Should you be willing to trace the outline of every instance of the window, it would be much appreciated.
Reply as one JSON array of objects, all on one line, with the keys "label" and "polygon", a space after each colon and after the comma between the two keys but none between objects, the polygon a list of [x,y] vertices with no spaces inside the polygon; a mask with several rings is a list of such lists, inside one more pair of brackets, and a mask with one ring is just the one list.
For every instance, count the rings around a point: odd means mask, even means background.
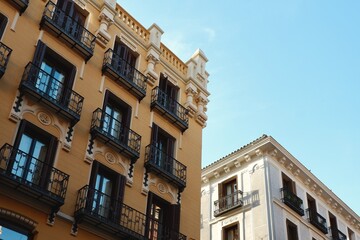
[{"label": "window", "polygon": [[237,205],[240,197],[238,195],[237,179],[236,178],[232,178],[230,179],[225,181],[219,184],[218,188],[219,194],[219,208],[222,209],[228,209],[233,207]]},{"label": "window", "polygon": [[76,68],[52,50],[46,46],[43,42],[39,41],[35,53],[33,61],[34,67],[35,67],[34,72],[38,72],[35,84],[35,87],[43,94],[55,101],[59,103],[65,104],[69,101],[70,95],[68,89],[72,88],[74,78],[76,72]]},{"label": "window", "polygon": [[155,124],[153,124],[152,131],[152,136],[151,143],[152,145],[155,149],[156,154],[155,155],[155,164],[166,171],[172,173],[173,165],[173,160],[175,144],[175,138],[174,138],[162,129]]},{"label": "window", "polygon": [[168,80],[169,79],[162,74],[161,74],[159,83],[159,87],[160,93],[158,101],[160,101],[160,104],[166,108],[169,111],[175,114],[177,114],[177,108],[178,88]]},{"label": "window", "polygon": [[339,239],[339,236],[337,224],[337,220],[335,216],[330,212],[329,211],[329,216],[330,224],[331,234],[334,240],[335,239]]},{"label": "window", "polygon": [[297,226],[293,223],[287,219],[286,221],[286,225],[287,231],[288,240],[298,240],[298,233]]},{"label": "window", "polygon": [[222,239],[227,240],[238,240],[239,238],[239,233],[238,224],[234,225],[233,225],[225,228],[223,232],[224,232],[224,238]]},{"label": "window", "polygon": [[83,31],[83,27],[85,22],[85,15],[81,13],[77,6],[73,1],[74,0],[58,0],[56,9],[56,13],[54,15],[54,22],[55,22],[66,31],[66,33],[70,35],[76,39],[81,40]]},{"label": "window", "polygon": [[102,124],[103,122],[102,128],[107,134],[117,139],[126,144],[127,144],[128,135],[128,131],[130,124],[131,111],[131,107],[111,93],[112,92],[106,91],[105,98],[103,108],[104,113]]},{"label": "window", "polygon": [[6,25],[8,21],[7,17],[6,17],[2,14],[0,12],[0,41],[2,37],[5,30]]},{"label": "window", "polygon": [[31,232],[18,226],[8,221],[4,221],[0,220],[0,239],[4,239],[19,240],[28,240],[32,239]]},{"label": "window", "polygon": [[316,204],[314,197],[313,199],[308,193],[307,195],[307,199],[309,211],[315,213],[316,215],[317,211]]},{"label": "window", "polygon": [[179,237],[180,213],[180,205],[176,204],[172,204],[149,191],[147,209],[147,214],[148,218],[147,219],[148,239],[154,240],[161,239],[180,239]]},{"label": "window", "polygon": [[123,74],[124,76],[128,76],[128,75],[134,68],[136,63],[137,55],[136,53],[131,50],[128,46],[123,43],[118,39],[117,38],[114,47],[114,54],[115,54],[112,59],[112,64],[118,72]]},{"label": "window", "polygon": [[13,160],[10,164],[10,168],[8,168],[12,175],[27,181],[29,183],[37,185],[42,187],[46,187],[47,181],[45,180],[49,178],[50,170],[46,165],[52,165],[57,147],[57,139],[48,133],[25,120],[22,120],[19,127],[18,134],[15,141],[14,148],[17,151],[13,151]]},{"label": "window", "polygon": [[90,181],[89,186],[90,190],[89,191],[91,199],[90,203],[91,211],[94,214],[98,215],[107,219],[117,219],[121,216],[119,211],[121,207],[120,205],[123,201],[124,191],[125,189],[126,177],[118,173],[103,165],[96,161],[93,162],[93,163]]},{"label": "window", "polygon": [[355,240],[355,235],[353,231],[349,228],[348,227],[348,232],[349,240]]},{"label": "window", "polygon": [[282,172],[282,176],[283,188],[287,190],[288,191],[289,191],[294,194],[296,194],[296,191],[295,182],[291,180],[288,176],[283,173]]}]

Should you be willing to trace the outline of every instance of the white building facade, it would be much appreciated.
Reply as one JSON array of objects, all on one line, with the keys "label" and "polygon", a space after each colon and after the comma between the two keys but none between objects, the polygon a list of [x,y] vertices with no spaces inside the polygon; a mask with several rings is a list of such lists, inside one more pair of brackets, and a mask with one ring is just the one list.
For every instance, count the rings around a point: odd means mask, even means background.
[{"label": "white building facade", "polygon": [[272,137],[264,135],[263,136],[237,150],[206,167],[202,171],[201,206],[201,240],[286,240],[360,240],[360,217]]}]

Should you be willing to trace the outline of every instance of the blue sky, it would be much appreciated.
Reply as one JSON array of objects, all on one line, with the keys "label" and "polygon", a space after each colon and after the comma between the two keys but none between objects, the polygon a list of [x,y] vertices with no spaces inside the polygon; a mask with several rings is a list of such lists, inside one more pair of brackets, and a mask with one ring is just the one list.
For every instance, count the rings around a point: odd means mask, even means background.
[{"label": "blue sky", "polygon": [[209,60],[206,70],[210,73],[208,89],[211,94],[207,114],[209,119],[203,133],[203,154],[202,165],[205,166],[226,155],[264,134],[271,135],[291,153],[358,214],[360,213],[360,155],[360,93],[360,0],[341,1],[337,0],[254,0],[214,1],[196,0],[168,1],[164,0],[152,1],[117,0],[125,9],[147,28],[156,22],[164,31],[162,41],[186,63],[196,48],[202,48]]}]

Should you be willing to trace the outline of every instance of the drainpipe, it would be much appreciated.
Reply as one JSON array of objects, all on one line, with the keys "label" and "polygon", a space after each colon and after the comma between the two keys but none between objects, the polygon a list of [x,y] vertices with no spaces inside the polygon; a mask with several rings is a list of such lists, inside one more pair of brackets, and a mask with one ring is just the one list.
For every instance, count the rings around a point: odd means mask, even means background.
[{"label": "drainpipe", "polygon": [[265,176],[265,185],[267,208],[267,214],[268,226],[269,236],[269,240],[273,240],[275,239],[274,234],[274,222],[272,198],[271,193],[270,186],[271,186],[270,182],[268,157],[266,156],[264,156]]}]

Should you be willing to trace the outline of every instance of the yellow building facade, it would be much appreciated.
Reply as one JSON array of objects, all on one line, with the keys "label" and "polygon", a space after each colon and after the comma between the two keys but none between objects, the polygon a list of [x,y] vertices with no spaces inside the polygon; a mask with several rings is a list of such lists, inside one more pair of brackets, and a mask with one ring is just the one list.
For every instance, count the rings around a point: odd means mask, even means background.
[{"label": "yellow building facade", "polygon": [[0,238],[12,238],[41,240],[74,239],[200,239],[200,192],[202,129],[206,126],[206,108],[209,94],[207,90],[208,74],[206,70],[207,58],[201,50],[196,50],[187,62],[183,62],[161,42],[163,30],[155,24],[146,29],[114,0],[59,0],[55,1],[31,0],[0,0],[0,91],[1,97],[0,120]]}]

